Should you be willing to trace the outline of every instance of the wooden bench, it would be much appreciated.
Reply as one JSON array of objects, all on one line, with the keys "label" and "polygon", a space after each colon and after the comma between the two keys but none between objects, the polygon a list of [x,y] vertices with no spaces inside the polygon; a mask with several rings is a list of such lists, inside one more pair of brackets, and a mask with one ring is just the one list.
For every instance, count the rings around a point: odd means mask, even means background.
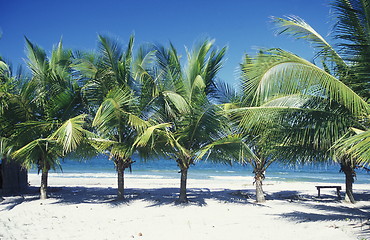
[{"label": "wooden bench", "polygon": [[320,190],[323,188],[336,188],[337,194],[339,200],[341,199],[340,190],[342,189],[341,186],[316,186],[316,187],[318,191],[318,197],[320,197]]}]

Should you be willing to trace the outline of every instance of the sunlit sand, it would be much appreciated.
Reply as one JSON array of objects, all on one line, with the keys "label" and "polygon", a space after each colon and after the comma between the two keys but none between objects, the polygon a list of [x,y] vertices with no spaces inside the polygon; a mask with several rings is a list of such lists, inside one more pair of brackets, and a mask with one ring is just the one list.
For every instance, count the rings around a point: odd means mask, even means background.
[{"label": "sunlit sand", "polygon": [[369,197],[370,184],[354,184],[354,190],[359,201],[354,205],[337,200],[335,190],[322,190],[322,197],[317,199],[316,183],[292,182],[276,182],[266,181],[264,186],[267,196],[267,202],[263,204],[255,204],[254,188],[252,178],[232,178],[188,179],[188,190],[190,203],[186,205],[176,205],[179,180],[154,178],[148,176],[128,175],[126,179],[126,201],[121,202],[115,201],[116,187],[116,179],[113,175],[94,178],[63,176],[63,174],[51,174],[49,180],[50,187],[49,192],[50,198],[44,201],[38,200],[39,175],[30,174],[29,178],[31,186],[28,195],[9,197],[0,205],[0,239],[156,239],[160,240],[173,239],[223,239],[301,239],[325,239],[348,240],[369,237],[370,229],[368,222],[370,204]]}]

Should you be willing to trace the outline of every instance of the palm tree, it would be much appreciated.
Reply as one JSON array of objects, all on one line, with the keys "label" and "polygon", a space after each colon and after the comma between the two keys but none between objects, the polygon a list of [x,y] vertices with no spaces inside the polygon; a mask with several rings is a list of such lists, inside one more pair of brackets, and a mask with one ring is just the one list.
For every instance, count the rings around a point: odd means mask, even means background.
[{"label": "palm tree", "polygon": [[[273,124],[279,123],[288,130],[281,145],[286,151],[290,149],[290,154],[284,154],[284,158],[297,159],[308,161],[316,161],[322,157],[335,159],[336,153],[331,146],[352,127],[365,128],[359,120],[369,111],[367,104],[348,87],[331,75],[309,62],[304,60],[293,54],[280,50],[270,50],[258,56],[256,60],[248,66],[248,72],[251,79],[246,86],[247,89],[254,89],[258,108],[247,108],[246,113],[242,122],[245,128],[257,128],[255,124],[261,124],[261,122]],[[349,195],[351,187],[347,172],[346,171],[347,195]],[[341,95],[348,99],[340,99]]]},{"label": "palm tree", "polygon": [[22,163],[24,167],[29,168],[35,164],[42,173],[41,178],[40,198],[43,199],[47,198],[47,187],[48,173],[50,169],[56,169],[59,165],[59,159],[75,149],[85,138],[88,132],[84,128],[86,114],[83,113],[83,108],[80,93],[80,88],[78,84],[71,74],[71,67],[72,55],[71,51],[63,49],[61,40],[53,50],[50,59],[46,55],[45,51],[34,44],[26,38],[26,43],[28,59],[27,63],[31,71],[31,79],[25,83],[20,93],[20,100],[17,105],[17,110],[19,115],[23,115],[23,120],[16,124],[16,131],[15,144],[19,147],[11,156]]},{"label": "palm tree", "polygon": [[[242,139],[242,148],[239,149],[242,159],[241,163],[245,164],[246,163],[252,167],[254,176],[254,182],[256,189],[256,201],[261,203],[266,201],[263,189],[263,181],[265,178],[265,173],[269,166],[278,160],[278,153],[276,147],[282,141],[280,132],[281,126],[275,122],[267,122],[260,119],[257,120],[258,124],[253,125],[247,122],[246,113],[250,113],[252,100],[249,96],[249,92],[242,91],[238,92],[226,84],[220,89],[223,97],[221,102],[225,116],[229,118],[229,124],[233,124],[237,132],[239,132]],[[247,56],[246,56],[243,63],[240,65],[241,71],[241,76],[242,84],[249,80],[246,77],[245,67],[253,61]],[[262,113],[261,116],[265,116]]]},{"label": "palm tree", "polygon": [[[342,58],[329,43],[311,27],[301,19],[297,17],[284,18],[273,18],[278,27],[278,33],[288,33],[300,39],[306,39],[319,50],[317,56],[321,61],[321,67],[305,60],[291,53],[278,49],[263,51],[249,64],[245,68],[248,80],[243,87],[253,98],[254,104],[262,109],[276,122],[276,118],[284,121],[286,126],[289,126],[289,134],[285,137],[284,146],[302,146],[301,151],[293,151],[291,155],[300,155],[301,159],[307,159],[303,152],[311,154],[311,160],[317,160],[320,154],[333,159],[339,161],[346,176],[346,198],[354,202],[352,187],[354,176],[354,168],[360,158],[362,162],[369,163],[369,154],[368,135],[363,134],[351,142],[345,140],[345,136],[354,129],[367,132],[369,126],[368,117],[370,112],[368,101],[369,91],[360,91],[362,86],[369,90],[366,71],[368,52],[363,50],[368,48],[369,31],[367,23],[368,19],[366,9],[366,1],[335,1],[333,5],[340,19],[339,23],[335,29],[337,39],[343,39],[347,41],[340,46],[345,50]],[[251,118],[245,122],[253,123],[256,119]],[[364,48],[358,47],[361,43]]]},{"label": "palm tree", "polygon": [[162,152],[165,156],[176,161],[181,173],[179,203],[184,203],[188,202],[187,193],[187,183],[188,169],[199,160],[207,157],[213,161],[230,162],[238,158],[238,151],[241,146],[240,136],[231,129],[222,115],[218,113],[221,109],[215,104],[215,98],[217,91],[216,76],[221,67],[226,48],[219,50],[215,49],[213,41],[205,40],[198,45],[191,51],[187,51],[187,61],[185,67],[183,67],[176,49],[172,44],[168,49],[162,46],[157,46],[156,52],[158,69],[155,81],[157,93],[156,97],[153,101],[153,105],[156,110],[153,118],[162,123],[171,123],[170,127],[162,129],[150,128],[144,131],[141,137],[135,143],[140,146],[145,146],[152,137],[156,136],[155,129],[159,136],[155,142],[151,142],[152,148]]},{"label": "palm tree", "polygon": [[140,147],[134,144],[137,136],[143,129],[151,126],[155,123],[150,120],[148,114],[151,111],[148,105],[151,99],[152,89],[153,86],[147,80],[152,78],[150,70],[152,60],[155,54],[148,48],[142,47],[139,49],[136,57],[133,56],[134,37],[131,36],[126,50],[124,52],[118,42],[104,36],[99,36],[99,53],[94,56],[87,54],[84,55],[75,66],[80,71],[82,75],[88,78],[83,90],[84,95],[94,116],[92,125],[96,128],[99,138],[93,139],[95,147],[102,153],[108,153],[110,158],[114,163],[116,168],[118,180],[118,188],[117,199],[124,199],[124,173],[125,169],[130,168],[133,163],[132,155],[138,151]]},{"label": "palm tree", "polygon": [[256,193],[256,202],[261,203],[266,201],[265,195],[263,189],[263,181],[265,177],[266,172],[269,166],[278,159],[274,156],[274,147],[276,144],[277,139],[276,134],[272,126],[269,126],[264,129],[265,130],[257,135],[252,132],[244,132],[244,146],[242,154],[244,161],[252,167],[254,176],[254,181]]},{"label": "palm tree", "polygon": [[[358,94],[369,104],[370,98],[370,83],[369,79],[370,65],[370,18],[368,10],[370,2],[367,0],[358,0],[354,1],[334,1],[332,5],[335,11],[337,23],[334,30],[334,38],[340,40],[339,45],[340,53],[344,60],[348,62],[350,74],[343,77],[343,82],[345,83]],[[364,126],[362,129],[350,128],[348,132],[334,145],[341,160],[349,157],[353,161],[347,161],[346,165],[350,167],[345,176],[350,178],[349,173],[354,171],[355,165],[369,164],[370,154],[370,124],[367,117],[360,120]]]},{"label": "palm tree", "polygon": [[[0,58],[0,79],[1,83],[0,94],[0,113],[1,122],[5,122],[4,116],[4,112],[8,107],[9,102],[9,98],[8,96],[10,91],[9,91],[11,87],[9,75],[10,69],[8,65]],[[8,150],[7,145],[8,139],[4,136],[5,134],[3,130],[3,126],[0,129],[1,136],[0,143],[0,150],[1,160],[2,160],[8,156]],[[4,169],[0,168],[0,177],[1,185],[0,185],[3,189],[3,170]],[[2,190],[0,193],[0,202],[4,200],[2,196]],[[1,31],[0,33],[0,38],[1,36]]]},{"label": "palm tree", "polygon": [[14,74],[11,65],[2,60],[0,56],[0,123],[1,121],[0,130],[0,143],[1,167],[0,172],[3,192],[14,192],[23,189],[27,184],[27,172],[21,168],[20,164],[15,162],[11,155],[12,152],[15,147],[14,137],[16,132],[15,125],[20,122],[25,120],[25,116],[21,115],[19,109],[22,104],[22,100],[20,94],[23,84],[27,79],[21,67],[18,70],[16,74]]}]

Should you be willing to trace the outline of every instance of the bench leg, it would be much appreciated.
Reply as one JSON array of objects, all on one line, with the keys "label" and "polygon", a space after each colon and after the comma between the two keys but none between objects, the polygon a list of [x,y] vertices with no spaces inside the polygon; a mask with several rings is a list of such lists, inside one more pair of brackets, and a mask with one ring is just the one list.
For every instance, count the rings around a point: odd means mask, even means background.
[{"label": "bench leg", "polygon": [[339,188],[337,188],[337,191],[338,199],[341,200],[341,197]]},{"label": "bench leg", "polygon": [[318,198],[320,198],[320,188],[318,188]]}]

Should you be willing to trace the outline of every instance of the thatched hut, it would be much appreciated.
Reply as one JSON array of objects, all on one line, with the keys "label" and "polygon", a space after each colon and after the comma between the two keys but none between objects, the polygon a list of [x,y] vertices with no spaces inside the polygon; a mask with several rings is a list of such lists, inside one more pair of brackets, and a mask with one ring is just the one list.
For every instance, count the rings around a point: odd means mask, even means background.
[{"label": "thatched hut", "polygon": [[21,167],[20,163],[3,158],[0,163],[0,190],[4,194],[17,194],[27,189],[28,185],[28,181],[27,170]]}]

